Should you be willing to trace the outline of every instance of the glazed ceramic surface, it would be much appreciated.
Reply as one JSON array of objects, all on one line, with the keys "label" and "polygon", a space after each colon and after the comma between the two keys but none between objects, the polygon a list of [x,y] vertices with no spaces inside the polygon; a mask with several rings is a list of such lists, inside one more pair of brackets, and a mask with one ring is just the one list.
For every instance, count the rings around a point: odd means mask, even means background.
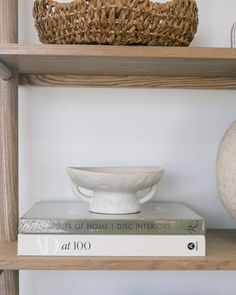
[{"label": "glazed ceramic surface", "polygon": [[[72,183],[72,188],[75,195],[80,199],[88,203],[89,203],[89,208],[91,212],[109,214],[127,214],[140,212],[140,205],[150,200],[155,195],[158,181],[164,173],[164,169],[160,167],[87,167],[89,168],[81,167],[71,167],[66,168]],[[150,188],[150,192],[145,196],[140,198],[136,195],[138,191],[147,189]],[[93,191],[93,196],[88,196],[81,192],[80,188],[85,188]]]},{"label": "glazed ceramic surface", "polygon": [[220,198],[228,211],[233,218],[236,219],[236,120],[226,132],[221,141],[218,152],[217,159],[216,173],[217,175],[217,186]]}]

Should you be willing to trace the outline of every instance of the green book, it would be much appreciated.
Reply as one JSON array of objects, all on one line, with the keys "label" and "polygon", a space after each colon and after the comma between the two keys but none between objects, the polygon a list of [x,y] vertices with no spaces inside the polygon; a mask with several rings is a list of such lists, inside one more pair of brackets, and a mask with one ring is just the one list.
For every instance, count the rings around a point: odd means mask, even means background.
[{"label": "green book", "polygon": [[87,204],[76,201],[48,201],[46,202],[38,202],[24,215],[19,219],[19,233],[22,234],[101,234],[136,234],[149,235],[164,234],[168,235],[173,234],[205,234],[205,222],[203,218],[187,206],[181,203],[167,202],[150,202],[143,205],[140,213],[123,215],[117,215],[97,214],[89,212]]}]

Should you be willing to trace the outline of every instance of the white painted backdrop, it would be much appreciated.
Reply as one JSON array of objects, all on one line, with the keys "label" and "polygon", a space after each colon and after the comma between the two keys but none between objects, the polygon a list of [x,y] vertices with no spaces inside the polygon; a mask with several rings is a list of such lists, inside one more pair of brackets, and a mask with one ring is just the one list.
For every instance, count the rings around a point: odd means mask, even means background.
[{"label": "white painted backdrop", "polygon": [[[38,200],[74,199],[65,169],[69,165],[95,166],[128,165],[162,165],[166,170],[166,174],[160,183],[157,199],[180,201],[185,202],[205,217],[208,227],[236,228],[236,222],[230,218],[217,196],[215,178],[215,161],[218,144],[222,135],[231,122],[236,118],[236,91],[140,89],[74,88],[53,88],[21,87],[20,95],[20,216]],[[67,292],[71,295],[80,294],[118,294],[176,294],[235,294],[235,284],[236,272],[211,272],[181,271],[175,272],[153,271],[140,272],[76,271],[21,271],[20,276],[20,285],[21,295],[61,295]],[[198,0],[200,20],[198,32],[192,46],[215,47],[230,47],[230,27],[236,19],[236,0]],[[31,14],[33,0],[19,1],[20,43],[39,43]]]}]

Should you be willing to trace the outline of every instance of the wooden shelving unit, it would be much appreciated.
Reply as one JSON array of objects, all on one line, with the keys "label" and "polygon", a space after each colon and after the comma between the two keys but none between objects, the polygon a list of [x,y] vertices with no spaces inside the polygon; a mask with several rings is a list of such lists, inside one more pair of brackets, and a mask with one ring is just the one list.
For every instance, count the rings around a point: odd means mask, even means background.
[{"label": "wooden shelving unit", "polygon": [[15,270],[99,270],[236,270],[236,230],[210,230],[207,234],[207,257],[195,257],[191,258],[181,257],[101,257],[31,257],[17,256],[17,242],[4,242],[0,243],[0,269]]},{"label": "wooden shelving unit", "polygon": [[172,258],[164,257],[160,258],[124,257],[69,258],[51,257],[18,257],[16,249],[17,245],[18,201],[18,85],[26,85],[53,86],[95,86],[118,87],[144,87],[236,89],[236,49],[222,48],[166,48],[122,46],[85,46],[19,45],[17,36],[18,22],[17,18],[18,0],[0,0],[0,79],[0,130],[0,272],[0,295],[18,295],[18,270],[23,269],[101,269],[152,270],[156,269],[165,270],[236,270],[236,230],[212,230],[207,233],[207,256],[200,258]]}]

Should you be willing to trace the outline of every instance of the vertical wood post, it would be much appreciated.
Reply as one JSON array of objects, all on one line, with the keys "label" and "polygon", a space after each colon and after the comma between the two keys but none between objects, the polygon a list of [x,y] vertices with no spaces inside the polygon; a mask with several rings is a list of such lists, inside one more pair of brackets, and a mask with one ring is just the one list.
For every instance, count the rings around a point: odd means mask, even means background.
[{"label": "vertical wood post", "polygon": [[[18,212],[18,76],[16,72],[14,76],[8,81],[0,80],[0,240],[5,241],[16,240],[17,234]],[[0,0],[0,44],[7,43],[18,43],[18,0]],[[0,295],[19,295],[18,276],[18,271],[4,271],[0,276]]]}]

